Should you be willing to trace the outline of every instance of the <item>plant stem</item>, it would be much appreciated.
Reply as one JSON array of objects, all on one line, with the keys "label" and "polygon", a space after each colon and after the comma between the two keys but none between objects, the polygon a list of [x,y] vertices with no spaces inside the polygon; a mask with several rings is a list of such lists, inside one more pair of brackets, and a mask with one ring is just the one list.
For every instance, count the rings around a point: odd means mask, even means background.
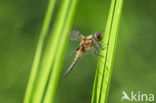
[{"label": "plant stem", "polygon": [[25,96],[24,99],[24,103],[30,103],[30,101],[33,89],[34,89],[34,84],[37,74],[39,68],[39,64],[41,57],[42,51],[44,40],[47,34],[49,27],[50,22],[53,12],[55,1],[56,0],[51,0],[49,1],[49,5],[47,9],[47,10],[43,24],[40,34],[40,35],[37,46],[36,51],[34,58],[34,59],[31,70],[28,83],[26,90]]},{"label": "plant stem", "polygon": [[113,60],[115,52],[115,48],[117,39],[117,35],[118,31],[120,18],[122,7],[123,0],[111,0],[111,4],[109,14],[105,31],[105,35],[103,40],[102,42],[103,46],[105,44],[107,44],[107,48],[106,49],[101,51],[100,54],[105,56],[105,59],[103,59],[99,58],[99,62],[98,62],[96,74],[94,84],[92,98],[92,103],[107,103],[107,100],[109,89],[111,77],[112,72]]},{"label": "plant stem", "polygon": [[61,33],[62,34],[59,45],[58,46],[58,50],[57,50],[55,62],[54,62],[52,70],[50,77],[50,78],[46,92],[44,100],[44,103],[52,103],[54,98],[54,94],[55,94],[57,88],[56,88],[57,86],[60,74],[60,72],[62,65],[64,57],[65,51],[67,46],[69,34],[69,32],[71,28],[74,15],[74,14],[78,0],[70,0],[70,5],[68,11],[68,13],[64,22],[64,26]]},{"label": "plant stem", "polygon": [[[44,54],[43,52],[43,57],[41,61],[40,70],[38,76],[37,82],[35,86],[36,88],[34,92],[34,94],[32,100],[33,103],[40,103],[43,98],[44,102],[48,102],[53,100],[53,98],[55,91],[58,79],[58,78],[60,71],[61,66],[65,49],[67,42],[68,33],[70,29],[71,25],[71,20],[73,17],[73,10],[72,10],[75,5],[77,0],[64,0],[61,6],[61,8],[57,17],[57,19],[53,27],[53,29],[48,41],[47,45],[46,46]],[[52,70],[52,74],[51,74],[53,77],[53,74],[57,76],[55,78],[52,78],[52,82],[53,82],[50,86],[49,83],[47,83],[49,76],[50,78],[50,73]],[[46,92],[46,87],[48,84],[48,90],[49,88],[51,89],[52,87],[52,94],[48,92],[48,95]],[[45,92],[46,94],[45,99],[43,96]],[[52,95],[51,97],[49,96]],[[54,79],[54,82],[53,80]]]}]

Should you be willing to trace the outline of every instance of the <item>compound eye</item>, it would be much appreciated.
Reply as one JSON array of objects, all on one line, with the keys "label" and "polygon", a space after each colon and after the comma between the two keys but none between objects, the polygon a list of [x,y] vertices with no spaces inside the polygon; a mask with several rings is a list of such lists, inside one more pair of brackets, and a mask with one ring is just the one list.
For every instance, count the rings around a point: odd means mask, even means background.
[{"label": "compound eye", "polygon": [[99,33],[96,33],[96,37],[100,36],[99,35]]},{"label": "compound eye", "polygon": [[102,34],[100,32],[97,37],[98,40],[101,40],[102,38]]},{"label": "compound eye", "polygon": [[102,37],[98,36],[98,40],[101,40],[101,38]]}]

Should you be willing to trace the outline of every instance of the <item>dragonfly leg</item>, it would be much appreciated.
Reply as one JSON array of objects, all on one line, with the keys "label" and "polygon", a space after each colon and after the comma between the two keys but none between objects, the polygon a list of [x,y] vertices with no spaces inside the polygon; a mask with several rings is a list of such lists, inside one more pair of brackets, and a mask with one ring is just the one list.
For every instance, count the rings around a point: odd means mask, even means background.
[{"label": "dragonfly leg", "polygon": [[94,47],[95,49],[94,54],[100,57],[105,58],[104,56],[99,54],[100,51],[98,50],[100,49],[96,44]]},{"label": "dragonfly leg", "polygon": [[105,57],[99,54],[99,49],[95,44],[94,48],[95,48],[94,54],[103,58],[105,58]]},{"label": "dragonfly leg", "polygon": [[96,43],[99,48],[100,48],[104,47],[100,44],[98,43]]},{"label": "dragonfly leg", "polygon": [[108,45],[109,44],[100,45],[102,44],[96,43],[98,47],[102,50],[104,50]]},{"label": "dragonfly leg", "polygon": [[104,56],[97,53],[94,54],[102,58],[106,58]]},{"label": "dragonfly leg", "polygon": [[96,44],[94,47],[95,51],[93,52],[96,53],[98,52],[99,54],[100,51],[98,46]]}]

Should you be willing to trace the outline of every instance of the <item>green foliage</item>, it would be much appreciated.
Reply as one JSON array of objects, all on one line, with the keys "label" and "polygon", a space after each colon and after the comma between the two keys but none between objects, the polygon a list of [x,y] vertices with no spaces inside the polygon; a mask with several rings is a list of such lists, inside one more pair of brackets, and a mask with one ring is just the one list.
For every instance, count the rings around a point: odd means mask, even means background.
[{"label": "green foliage", "polygon": [[111,0],[111,4],[109,14],[105,31],[104,40],[103,38],[102,44],[107,46],[106,47],[104,51],[103,49],[100,53],[100,54],[105,56],[105,58],[99,58],[99,61],[97,65],[97,69],[94,84],[92,98],[92,103],[107,103],[107,101],[109,89],[111,77],[112,72],[113,60],[115,52],[115,48],[117,37],[118,30],[119,26],[120,17],[121,13],[123,0]]},{"label": "green foliage", "polygon": [[[64,55],[67,44],[69,32],[72,25],[72,21],[74,16],[74,13],[76,8],[77,0],[65,0],[67,1],[63,1],[62,5],[53,28],[52,32],[50,36],[47,44],[46,45],[44,53],[43,51],[43,56],[40,60],[41,53],[43,45],[43,41],[45,36],[47,32],[48,26],[49,24],[52,11],[51,9],[53,9],[52,6],[54,6],[54,2],[56,1],[50,1],[50,3],[45,20],[43,27],[43,29],[41,32],[41,39],[39,40],[36,57],[35,56],[34,64],[32,70],[31,76],[29,82],[28,89],[28,95],[26,95],[25,103],[31,103],[29,102],[35,103],[39,103],[43,100],[44,103],[51,103],[53,100],[56,89],[57,83],[59,79],[60,70],[61,68]],[[37,77],[36,78],[36,73],[38,73]],[[40,61],[40,65],[38,67],[39,62]],[[34,84],[34,78],[36,82]],[[47,85],[47,89],[46,91],[46,87]],[[40,69],[39,70],[39,71],[36,70]],[[29,89],[29,88],[33,88],[31,89]],[[49,77],[49,82],[48,80]],[[44,95],[45,92],[45,97]],[[30,96],[31,94],[31,98]]]},{"label": "green foliage", "polygon": [[[156,42],[156,13],[153,11],[156,10],[156,0],[124,0],[124,3],[122,16],[118,38],[116,51],[115,54],[113,71],[111,79],[111,83],[109,91],[108,99],[108,103],[121,103],[121,94],[124,89],[128,94],[133,90],[137,92],[138,90],[142,93],[151,93],[156,94],[156,82],[154,82],[156,77],[156,71],[155,67],[156,59],[156,50],[155,46]],[[32,62],[35,66],[38,63],[40,68],[40,62],[34,63],[34,56],[41,53],[35,53],[35,51],[40,52],[35,48],[38,43],[40,37],[40,33],[44,26],[43,20],[47,11],[47,6],[50,5],[49,0],[1,0],[0,5],[0,65],[0,103],[22,103],[25,93],[25,91],[30,73],[34,74],[34,73],[38,74],[40,69],[36,71],[31,72]],[[97,56],[92,54],[87,54],[82,57],[78,62],[73,70],[67,78],[59,78],[59,82],[57,88],[54,99],[54,103],[90,103],[91,99],[92,85],[94,80],[94,76],[96,69],[97,60]],[[109,9],[110,4],[105,3],[106,1],[109,2],[112,0],[79,0],[79,4],[74,21],[73,29],[77,29],[86,36],[92,33],[104,31],[105,26],[107,20]],[[76,48],[79,44],[79,42],[68,41],[69,43],[61,71],[60,77],[64,75],[65,72],[73,60],[74,55],[70,55],[74,48]],[[46,43],[49,38],[48,37],[51,33],[51,26],[55,27],[57,15],[58,10],[64,0],[56,0],[55,6],[50,6],[55,8],[50,22],[45,23],[51,23],[47,38],[43,41]],[[32,100],[33,95],[34,91],[30,91],[35,89],[30,87],[28,93],[33,94],[28,97]],[[31,85],[35,86],[37,82],[36,77],[38,78],[38,75],[33,75],[35,78],[35,80],[31,79],[33,81]],[[38,58],[43,57],[44,48],[46,48],[46,44],[45,44],[43,50],[41,54],[42,56],[38,56]],[[45,90],[43,96],[44,98],[45,94]],[[45,29],[49,29],[46,26]]]},{"label": "green foliage", "polygon": [[39,69],[39,65],[41,57],[43,46],[44,40],[47,35],[47,34],[49,27],[50,22],[53,12],[55,1],[56,0],[51,0],[49,1],[49,5],[47,9],[47,10],[43,24],[40,34],[39,41],[38,39],[38,44],[36,49],[36,53],[35,54],[34,59],[31,70],[29,79],[25,95],[24,102],[25,103],[29,103],[31,98],[33,89],[35,89],[34,86],[35,80],[36,82],[37,76],[36,78]]},{"label": "green foliage", "polygon": [[[58,43],[54,45],[57,45],[57,51],[55,51],[55,55],[56,57],[52,67],[52,71],[50,75],[49,82],[47,86],[46,95],[45,93],[44,103],[51,103],[51,100],[52,102],[54,98],[54,94],[56,91],[57,86],[60,74],[60,71],[63,63],[65,51],[67,47],[68,40],[71,28],[73,19],[74,18],[74,14],[78,0],[68,0],[70,4],[70,6],[68,6],[68,10],[66,14],[66,16],[63,22],[63,28],[59,30],[61,30],[59,39],[60,39]],[[57,33],[55,34],[54,32],[54,35],[58,35]],[[62,16],[61,14],[60,16]]]}]

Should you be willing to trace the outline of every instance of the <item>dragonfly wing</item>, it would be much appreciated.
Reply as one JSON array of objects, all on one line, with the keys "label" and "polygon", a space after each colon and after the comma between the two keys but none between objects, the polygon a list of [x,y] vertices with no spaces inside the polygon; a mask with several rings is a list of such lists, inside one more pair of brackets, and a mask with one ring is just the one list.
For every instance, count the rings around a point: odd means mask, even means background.
[{"label": "dragonfly wing", "polygon": [[88,49],[86,53],[89,54],[87,53],[94,54],[103,58],[105,57],[99,54],[100,50],[101,47],[100,47],[96,45],[92,46],[89,50]]},{"label": "dragonfly wing", "polygon": [[78,46],[77,48],[72,51],[70,55],[74,54],[75,52],[79,50],[81,46]]},{"label": "dragonfly wing", "polygon": [[81,36],[79,31],[77,30],[73,30],[71,33],[70,38],[71,40],[80,41],[81,40]]},{"label": "dragonfly wing", "polygon": [[93,46],[88,50],[87,49],[86,54],[94,54],[98,52],[99,52],[99,48],[98,50],[95,46]]}]

